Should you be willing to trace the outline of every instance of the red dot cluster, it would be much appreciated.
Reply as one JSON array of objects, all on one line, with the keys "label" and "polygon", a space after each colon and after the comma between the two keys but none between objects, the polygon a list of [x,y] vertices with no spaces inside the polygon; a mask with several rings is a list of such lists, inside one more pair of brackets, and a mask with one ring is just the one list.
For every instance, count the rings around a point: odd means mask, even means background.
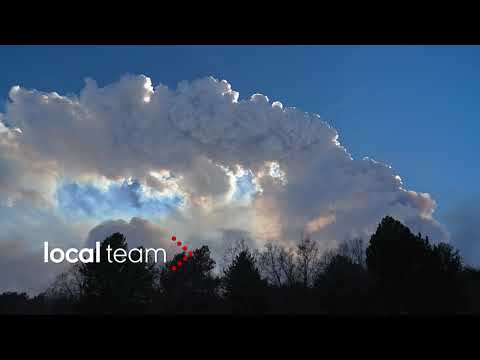
[{"label": "red dot cluster", "polygon": [[177,240],[176,236],[172,236],[171,238],[172,242],[176,242],[177,247],[181,247],[184,253],[182,260],[177,261],[177,263],[176,265],[172,265],[170,266],[170,270],[175,271],[181,267],[188,259],[188,258],[193,256],[193,252],[189,250],[187,254],[188,246],[184,244],[182,248],[182,242]]}]

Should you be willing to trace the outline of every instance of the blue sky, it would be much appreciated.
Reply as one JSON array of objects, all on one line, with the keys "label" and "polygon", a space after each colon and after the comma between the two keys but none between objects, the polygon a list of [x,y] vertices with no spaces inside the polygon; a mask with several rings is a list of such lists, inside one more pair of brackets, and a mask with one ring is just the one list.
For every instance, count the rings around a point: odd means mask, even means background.
[{"label": "blue sky", "polygon": [[77,93],[83,86],[84,77],[94,78],[100,86],[116,81],[125,73],[144,74],[152,78],[154,85],[160,82],[174,88],[180,80],[190,80],[209,75],[229,81],[234,89],[240,92],[240,98],[247,98],[256,91],[265,94],[272,100],[279,100],[286,106],[295,106],[305,111],[318,113],[338,130],[341,142],[355,158],[367,156],[392,165],[401,176],[407,188],[422,192],[429,192],[438,203],[437,217],[441,220],[444,215],[464,200],[478,197],[479,191],[477,187],[480,171],[475,157],[478,152],[476,142],[480,126],[477,88],[480,78],[480,47],[444,46],[18,46],[1,46],[0,57],[3,70],[0,74],[0,95],[5,101],[12,85],[62,93]]}]

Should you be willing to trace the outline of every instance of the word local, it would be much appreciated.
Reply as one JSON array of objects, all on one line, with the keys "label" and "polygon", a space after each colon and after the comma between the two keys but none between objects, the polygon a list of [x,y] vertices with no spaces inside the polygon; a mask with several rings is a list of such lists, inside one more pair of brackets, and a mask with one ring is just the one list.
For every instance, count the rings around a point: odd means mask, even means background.
[{"label": "word local", "polygon": [[[91,248],[85,248],[81,249],[71,248],[65,251],[60,248],[49,249],[48,242],[44,242],[44,262],[47,263],[50,261],[54,263],[59,263],[66,261],[69,263],[76,263],[79,261],[83,263],[100,263],[100,242],[96,242],[95,249]],[[128,258],[129,261],[134,263],[147,262],[153,259],[149,256],[153,253],[154,257],[154,263],[158,262],[158,254],[159,252],[163,253],[163,262],[166,263],[166,251],[162,248],[149,248],[145,249],[141,248],[133,248],[128,251],[122,248],[112,249],[109,244],[106,249],[107,253],[107,260],[110,264],[114,262],[121,263],[125,262]],[[139,254],[136,256],[131,256],[135,253]]]}]

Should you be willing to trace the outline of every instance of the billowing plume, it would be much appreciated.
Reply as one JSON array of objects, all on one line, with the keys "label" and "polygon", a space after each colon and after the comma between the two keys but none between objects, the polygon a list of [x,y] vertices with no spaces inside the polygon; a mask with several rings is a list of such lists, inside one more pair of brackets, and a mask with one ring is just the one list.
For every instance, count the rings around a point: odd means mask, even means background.
[{"label": "billowing plume", "polygon": [[0,206],[15,208],[17,202],[30,201],[34,206],[67,216],[79,216],[75,210],[83,209],[85,221],[110,221],[90,233],[89,240],[107,234],[98,229],[120,229],[149,238],[159,232],[142,233],[137,221],[148,221],[149,226],[161,226],[166,233],[175,233],[193,242],[210,242],[219,250],[231,237],[224,234],[247,234],[258,247],[269,240],[289,242],[298,240],[302,232],[320,241],[323,247],[333,246],[337,241],[358,236],[365,237],[372,233],[383,215],[391,215],[436,240],[446,240],[446,230],[434,219],[435,201],[427,194],[404,189],[401,179],[390,167],[367,158],[354,160],[339,142],[337,132],[317,115],[305,113],[298,109],[284,106],[279,101],[271,102],[265,95],[257,94],[243,100],[228,82],[210,77],[180,83],[175,90],[162,85],[154,87],[148,76],[124,76],[116,83],[101,88],[89,78],[78,96],[65,96],[15,86],[11,89],[5,113],[0,115]]}]

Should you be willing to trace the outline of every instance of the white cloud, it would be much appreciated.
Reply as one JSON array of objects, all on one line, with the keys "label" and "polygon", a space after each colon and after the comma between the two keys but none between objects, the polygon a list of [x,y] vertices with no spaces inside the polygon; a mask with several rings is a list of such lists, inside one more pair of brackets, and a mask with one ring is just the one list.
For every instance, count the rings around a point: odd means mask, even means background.
[{"label": "white cloud", "polygon": [[[259,246],[269,239],[296,241],[304,230],[325,244],[355,236],[369,236],[383,216],[391,215],[436,240],[446,240],[446,231],[433,217],[435,202],[429,195],[404,189],[400,178],[390,167],[367,158],[354,160],[339,142],[337,131],[314,114],[308,114],[257,94],[243,101],[227,81],[219,81],[211,77],[180,83],[175,90],[162,85],[154,86],[148,76],[124,76],[118,81],[100,89],[91,78],[77,97],[13,87],[5,113],[0,115],[0,200],[13,206],[16,201],[34,201],[35,206],[58,211],[57,188],[66,178],[79,183],[89,182],[100,188],[113,181],[136,178],[142,186],[142,194],[167,193],[181,197],[184,201],[180,207],[166,216],[144,215],[149,220],[140,227],[136,226],[140,219],[130,221],[126,213],[123,221],[104,224],[91,233],[105,235],[105,229],[119,228],[130,232],[133,241],[156,236],[159,230],[139,231],[157,225],[194,242],[213,241],[219,249],[225,240],[225,231],[247,232]],[[238,192],[249,194],[242,198]]]}]

